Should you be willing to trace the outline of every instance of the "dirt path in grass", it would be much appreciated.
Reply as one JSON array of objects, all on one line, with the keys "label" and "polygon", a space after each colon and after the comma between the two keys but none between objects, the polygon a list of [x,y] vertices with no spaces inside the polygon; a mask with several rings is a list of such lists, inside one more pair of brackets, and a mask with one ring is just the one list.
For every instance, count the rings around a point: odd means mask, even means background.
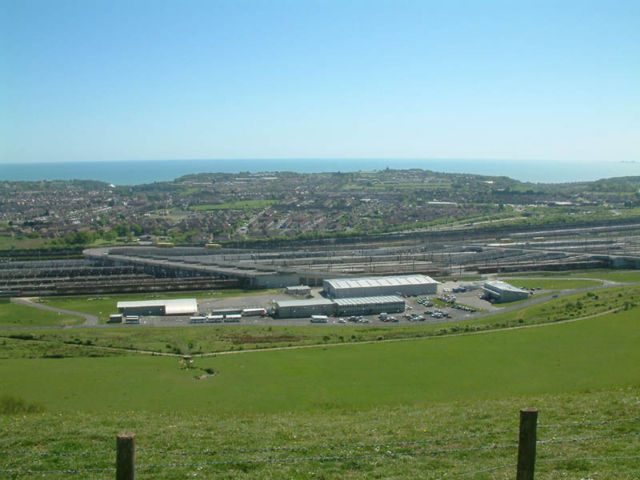
[{"label": "dirt path in grass", "polygon": [[80,312],[74,311],[53,307],[35,302],[30,298],[23,297],[21,298],[12,298],[9,300],[13,303],[19,304],[48,311],[60,313],[73,316],[77,316],[81,317],[85,319],[83,326],[98,326],[98,317],[93,315]]}]

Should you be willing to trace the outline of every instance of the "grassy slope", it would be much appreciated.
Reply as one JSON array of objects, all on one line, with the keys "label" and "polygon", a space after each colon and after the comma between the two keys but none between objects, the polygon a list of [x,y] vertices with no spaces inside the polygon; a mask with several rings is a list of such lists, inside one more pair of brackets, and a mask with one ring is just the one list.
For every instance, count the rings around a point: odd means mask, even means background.
[{"label": "grassy slope", "polygon": [[[217,415],[209,411],[158,413],[121,410],[95,413],[48,413],[32,415],[0,416],[0,428],[17,434],[0,437],[0,450],[21,452],[14,455],[0,456],[0,468],[42,470],[72,468],[112,468],[114,464],[114,438],[120,431],[136,432],[138,449],[136,479],[208,478],[269,479],[293,478],[356,479],[370,478],[419,479],[456,478],[459,474],[505,465],[509,467],[468,478],[485,479],[511,479],[515,477],[516,448],[430,454],[434,450],[440,450],[509,445],[517,442],[518,409],[532,404],[540,408],[538,439],[559,440],[600,436],[599,440],[537,446],[539,479],[591,478],[601,480],[637,479],[638,460],[575,461],[545,463],[552,458],[569,458],[637,455],[638,437],[609,438],[613,435],[638,432],[638,422],[582,427],[544,429],[544,425],[584,423],[593,420],[635,417],[639,391],[637,387],[578,393],[505,398],[498,400],[468,400],[433,404],[427,407],[405,406],[352,410],[274,414]],[[323,461],[305,461],[307,457],[360,456],[368,457]],[[286,448],[280,451],[242,453],[236,449],[262,449],[266,447]],[[50,453],[89,453],[76,456],[36,456],[27,452]],[[90,473],[90,478],[112,479],[115,475],[111,471]],[[161,454],[147,449],[162,449],[188,455]],[[412,445],[379,445],[397,441],[416,442]],[[149,465],[175,464],[186,464],[146,470]],[[47,474],[46,478],[71,478],[64,474]],[[220,454],[197,454],[206,450],[231,452]],[[233,461],[227,465],[204,465],[219,461]],[[404,452],[407,456],[387,456]],[[488,434],[503,429],[506,433]]]},{"label": "grassy slope", "polygon": [[581,277],[585,277],[600,278],[604,280],[607,280],[619,282],[640,282],[640,271],[606,271],[604,272],[593,272],[595,273],[584,272],[576,273],[572,276]]},{"label": "grassy slope", "polygon": [[[589,426],[546,429],[544,425],[581,423],[601,419],[637,417],[639,365],[638,341],[640,334],[633,311],[574,323],[479,335],[408,342],[281,352],[264,352],[196,360],[199,367],[213,366],[220,374],[200,381],[193,379],[196,370],[179,370],[176,358],[123,357],[106,359],[20,360],[0,361],[0,378],[8,379],[9,391],[42,402],[48,409],[44,414],[0,416],[0,430],[13,433],[0,437],[0,451],[17,451],[15,455],[0,455],[0,469],[56,470],[81,468],[113,468],[114,436],[123,430],[136,432],[138,447],[138,479],[208,478],[277,479],[441,478],[499,466],[508,466],[468,478],[513,479],[516,448],[439,453],[432,451],[510,445],[517,443],[517,409],[533,405],[541,409],[539,439],[564,442],[538,446],[537,477],[546,479],[591,478],[600,480],[637,478],[638,459],[583,461],[575,458],[638,456],[639,421]],[[91,478],[113,478],[113,471],[89,473]],[[236,449],[260,449],[274,446],[285,450],[240,452]],[[51,453],[63,452],[72,456],[38,456],[28,452]],[[162,454],[149,449],[176,451],[187,455]],[[220,454],[201,454],[206,450],[231,450]],[[47,478],[68,478],[66,474],[50,473]],[[327,456],[326,461],[304,459]],[[417,442],[399,446],[393,442]],[[553,458],[571,459],[550,463]]]},{"label": "grassy slope", "polygon": [[24,326],[28,327],[35,326],[46,326],[69,325],[80,324],[84,322],[83,318],[38,309],[23,305],[6,302],[0,303],[0,327],[9,327]]},{"label": "grassy slope", "polygon": [[202,380],[194,380],[201,370],[181,370],[176,358],[152,357],[133,357],[7,360],[0,361],[0,374],[7,391],[30,400],[39,399],[47,409],[92,411],[125,409],[163,411],[178,409],[196,411],[214,405],[217,412],[257,412],[300,411],[333,408],[368,408],[378,405],[420,404],[469,398],[497,398],[516,395],[560,392],[633,384],[640,376],[640,334],[636,310],[568,324],[560,324],[547,327],[418,341],[232,355],[196,359],[196,367],[213,369],[219,374]]},{"label": "grassy slope", "polygon": [[[540,278],[506,279],[505,277],[505,281],[515,286],[526,289],[539,288],[546,290],[564,290],[577,289],[602,285],[601,282],[585,279],[554,279]],[[535,275],[531,275],[533,278]]]},{"label": "grassy slope", "polygon": [[640,282],[640,271],[636,270],[620,270],[598,269],[593,270],[577,270],[562,272],[533,272],[509,273],[508,277],[514,278],[519,277],[559,277],[594,278],[619,282]]}]

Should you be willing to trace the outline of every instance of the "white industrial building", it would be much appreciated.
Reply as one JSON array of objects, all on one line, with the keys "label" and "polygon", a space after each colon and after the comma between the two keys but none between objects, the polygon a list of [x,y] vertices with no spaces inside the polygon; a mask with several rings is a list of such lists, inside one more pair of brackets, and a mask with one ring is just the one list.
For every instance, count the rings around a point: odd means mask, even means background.
[{"label": "white industrial building", "polygon": [[175,315],[192,315],[198,313],[198,308],[196,299],[190,299],[151,300],[143,301],[123,301],[117,302],[117,308],[119,312],[125,315],[150,315],[154,316]]},{"label": "white industrial building", "polygon": [[411,275],[350,278],[328,279],[323,281],[324,293],[331,298],[370,297],[376,296],[399,295],[407,295],[411,296],[422,295],[433,295],[437,293],[437,288],[438,282],[430,277],[420,274],[415,274]]},{"label": "white industrial building", "polygon": [[405,311],[405,302],[403,298],[396,295],[392,296],[361,297],[349,298],[345,298],[335,299],[337,314],[346,316],[357,315],[370,315],[384,312],[391,313],[400,313]]},{"label": "white industrial building", "polygon": [[494,301],[496,303],[505,303],[525,299],[529,297],[529,293],[528,291],[514,286],[502,281],[488,281],[484,283],[483,292],[484,298]]}]

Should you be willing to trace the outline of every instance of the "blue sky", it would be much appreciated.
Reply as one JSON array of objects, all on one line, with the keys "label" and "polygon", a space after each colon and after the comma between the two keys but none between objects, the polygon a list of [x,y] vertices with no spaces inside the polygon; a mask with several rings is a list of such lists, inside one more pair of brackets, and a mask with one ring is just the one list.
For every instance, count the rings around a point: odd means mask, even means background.
[{"label": "blue sky", "polygon": [[0,0],[0,162],[92,161],[139,159],[258,158],[457,158],[584,161],[640,161],[640,1],[372,1],[242,1]]}]

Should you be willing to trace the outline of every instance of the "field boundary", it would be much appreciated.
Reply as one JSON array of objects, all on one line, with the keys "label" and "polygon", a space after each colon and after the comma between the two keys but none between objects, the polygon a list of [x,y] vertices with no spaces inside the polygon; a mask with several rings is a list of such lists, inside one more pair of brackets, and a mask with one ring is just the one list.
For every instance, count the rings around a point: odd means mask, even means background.
[{"label": "field boundary", "polygon": [[[362,442],[328,443],[313,445],[273,445],[249,448],[202,449],[198,450],[141,447],[136,445],[136,434],[123,432],[117,436],[115,458],[111,449],[67,452],[44,452],[40,449],[28,450],[0,451],[2,457],[18,459],[20,464],[27,467],[0,470],[0,474],[17,475],[40,475],[53,474],[76,475],[99,472],[115,474],[116,480],[133,480],[136,471],[145,471],[210,467],[221,468],[266,464],[331,463],[415,458],[419,457],[442,458],[461,454],[469,463],[474,461],[467,456],[503,450],[516,457],[517,461],[449,475],[448,478],[462,478],[497,470],[514,469],[519,480],[532,480],[536,464],[553,464],[579,462],[615,462],[640,459],[640,455],[585,456],[581,451],[569,451],[562,457],[558,457],[557,446],[565,448],[580,447],[588,443],[637,438],[640,434],[633,424],[640,422],[640,417],[595,419],[577,423],[538,425],[538,410],[534,408],[520,409],[520,424],[517,428],[416,439],[399,439],[383,442]],[[72,467],[53,469],[32,469],[29,464],[47,457],[57,458],[55,465],[81,457],[93,458],[98,456],[102,458],[94,460],[92,468]],[[544,439],[537,438],[539,430],[548,436]],[[137,465],[138,453],[144,463]],[[577,430],[580,434],[572,434],[571,430]],[[421,478],[436,478],[426,475]]]}]

